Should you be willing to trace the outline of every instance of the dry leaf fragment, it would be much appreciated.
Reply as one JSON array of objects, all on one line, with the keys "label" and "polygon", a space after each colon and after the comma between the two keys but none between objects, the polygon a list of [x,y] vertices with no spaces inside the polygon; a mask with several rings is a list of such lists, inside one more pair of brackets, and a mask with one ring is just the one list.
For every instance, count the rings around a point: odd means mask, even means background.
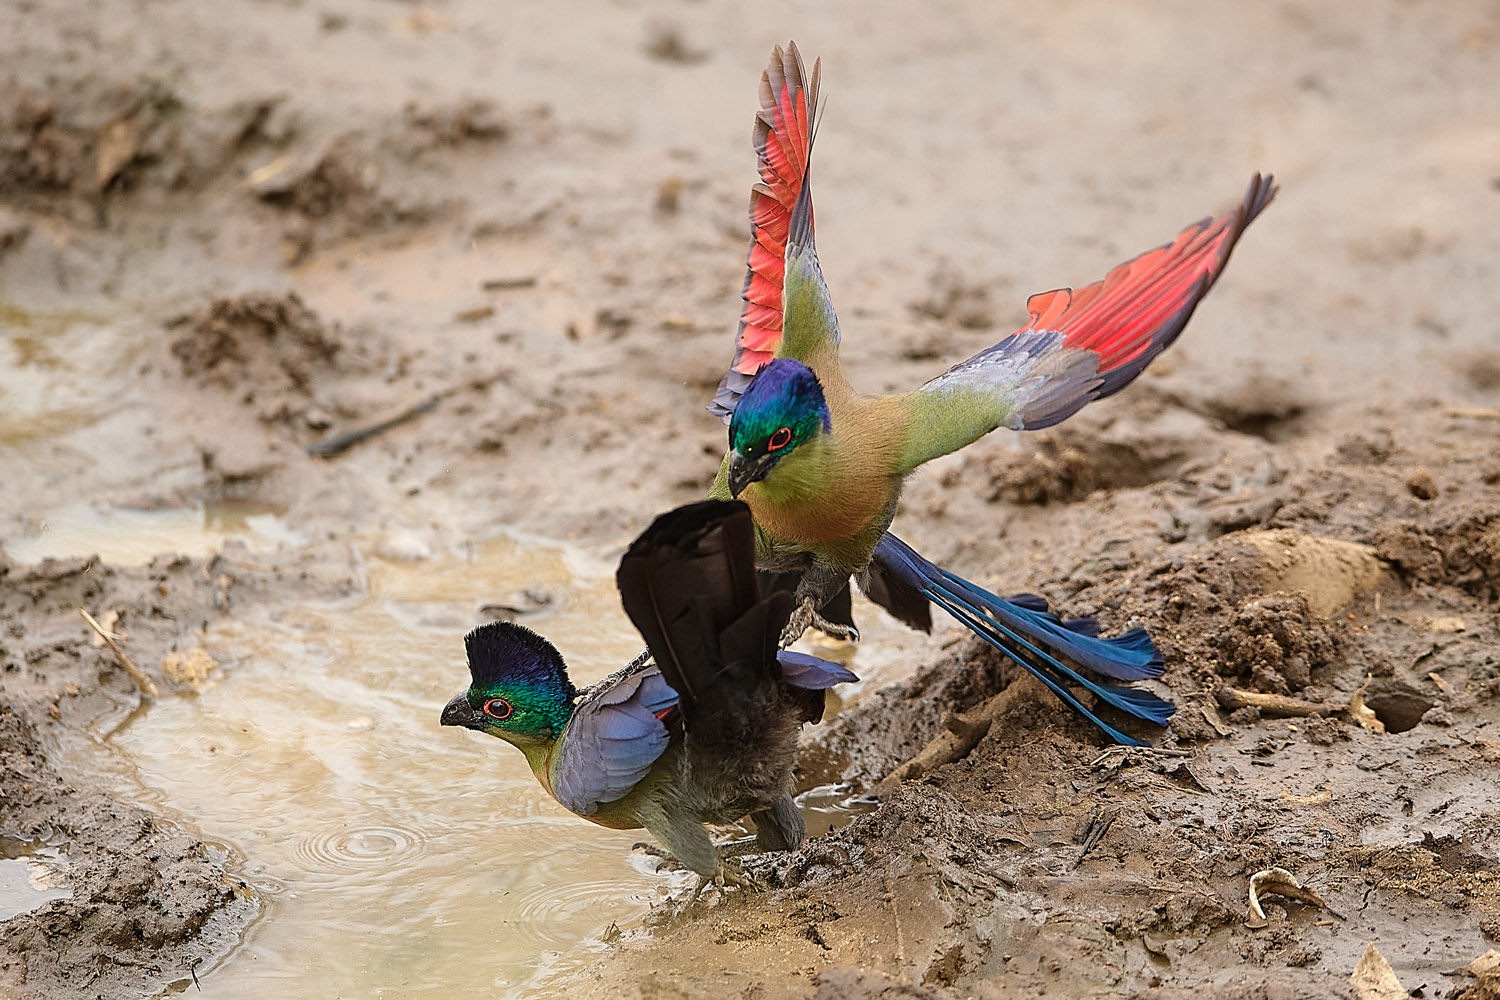
[{"label": "dry leaf fragment", "polygon": [[1378,733],[1385,733],[1385,727],[1373,710],[1369,708],[1364,699],[1364,692],[1370,681],[1368,674],[1365,681],[1351,698],[1348,708],[1349,716],[1362,727]]},{"label": "dry leaf fragment", "polygon": [[1222,737],[1233,735],[1233,729],[1225,723],[1216,708],[1206,703],[1199,703],[1199,709],[1206,722]]},{"label": "dry leaf fragment", "polygon": [[162,661],[162,670],[175,683],[189,687],[196,691],[200,691],[204,689],[212,673],[218,666],[217,662],[201,648],[195,646],[185,652],[170,652]]},{"label": "dry leaf fragment", "polygon": [[1327,909],[1326,903],[1315,890],[1301,885],[1289,871],[1278,867],[1263,870],[1251,876],[1249,886],[1249,901],[1252,917],[1245,925],[1252,929],[1261,929],[1269,924],[1259,898],[1261,894],[1274,894]]},{"label": "dry leaf fragment", "polygon": [[137,155],[139,134],[138,123],[134,117],[116,118],[104,126],[99,132],[96,151],[96,185],[102,192]]},{"label": "dry leaf fragment", "polygon": [[1368,945],[1350,976],[1350,983],[1356,990],[1361,1000],[1406,1000],[1408,995],[1388,962],[1372,941]]}]

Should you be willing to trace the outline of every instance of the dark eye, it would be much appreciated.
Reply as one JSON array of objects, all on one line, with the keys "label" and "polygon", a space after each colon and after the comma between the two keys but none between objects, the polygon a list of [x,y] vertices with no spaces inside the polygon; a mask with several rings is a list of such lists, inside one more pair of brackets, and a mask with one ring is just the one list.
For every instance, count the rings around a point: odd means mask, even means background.
[{"label": "dark eye", "polygon": [[786,427],[782,427],[775,431],[770,438],[768,444],[768,451],[774,451],[779,450],[791,442],[792,432],[790,428]]},{"label": "dark eye", "polygon": [[486,701],[483,706],[483,712],[494,719],[503,721],[511,716],[514,711],[513,705],[508,701],[502,698],[493,698]]}]

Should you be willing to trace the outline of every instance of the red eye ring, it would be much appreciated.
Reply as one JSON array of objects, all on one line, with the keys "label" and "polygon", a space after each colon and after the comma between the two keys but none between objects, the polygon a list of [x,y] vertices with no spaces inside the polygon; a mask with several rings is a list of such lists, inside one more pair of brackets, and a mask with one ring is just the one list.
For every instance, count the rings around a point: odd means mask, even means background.
[{"label": "red eye ring", "polygon": [[492,698],[485,702],[482,709],[487,716],[500,721],[507,719],[514,713],[514,707],[510,702],[502,698]]},{"label": "red eye ring", "polygon": [[783,448],[790,443],[792,436],[792,430],[788,427],[781,427],[772,434],[767,445],[768,451],[775,451]]}]

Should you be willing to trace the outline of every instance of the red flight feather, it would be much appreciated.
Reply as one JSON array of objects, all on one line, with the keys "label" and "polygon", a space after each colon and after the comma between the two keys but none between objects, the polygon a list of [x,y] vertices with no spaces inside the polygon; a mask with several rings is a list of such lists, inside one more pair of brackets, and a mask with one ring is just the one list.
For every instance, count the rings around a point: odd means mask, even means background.
[{"label": "red flight feather", "polygon": [[1204,219],[1182,230],[1172,243],[1150,250],[1112,269],[1104,279],[1076,291],[1061,289],[1032,295],[1026,304],[1032,319],[1020,332],[1049,329],[1061,333],[1067,346],[1099,353],[1098,373],[1107,373],[1140,358],[1143,353],[1166,346],[1160,339],[1181,332],[1180,313],[1191,310],[1216,280],[1241,234],[1270,202],[1277,190],[1270,176],[1255,175],[1240,206],[1216,220]]},{"label": "red flight feather", "polygon": [[753,141],[759,160],[760,181],[752,189],[749,214],[752,224],[752,238],[747,258],[747,271],[733,370],[751,376],[772,359],[782,336],[782,297],[785,247],[791,215],[802,188],[807,166],[811,114],[815,111],[821,63],[816,61],[809,77],[794,41],[784,50],[777,45],[762,79],[760,91],[761,107],[754,122]]}]

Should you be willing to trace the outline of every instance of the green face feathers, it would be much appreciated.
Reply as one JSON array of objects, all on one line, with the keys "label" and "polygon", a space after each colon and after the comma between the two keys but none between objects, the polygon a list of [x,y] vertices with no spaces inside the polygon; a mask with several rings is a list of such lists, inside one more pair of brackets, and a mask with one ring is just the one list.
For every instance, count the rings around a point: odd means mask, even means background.
[{"label": "green face feathers", "polygon": [[544,739],[556,739],[571,717],[576,690],[567,676],[561,655],[547,640],[522,626],[506,622],[495,622],[473,630],[464,638],[472,682],[465,699],[473,712],[465,726],[498,735],[509,733]]},{"label": "green face feathers", "polygon": [[790,359],[777,359],[762,368],[751,383],[735,409],[729,432],[730,447],[749,460],[765,455],[780,457],[817,435],[831,431],[831,418],[821,386],[813,372],[800,362]]}]

